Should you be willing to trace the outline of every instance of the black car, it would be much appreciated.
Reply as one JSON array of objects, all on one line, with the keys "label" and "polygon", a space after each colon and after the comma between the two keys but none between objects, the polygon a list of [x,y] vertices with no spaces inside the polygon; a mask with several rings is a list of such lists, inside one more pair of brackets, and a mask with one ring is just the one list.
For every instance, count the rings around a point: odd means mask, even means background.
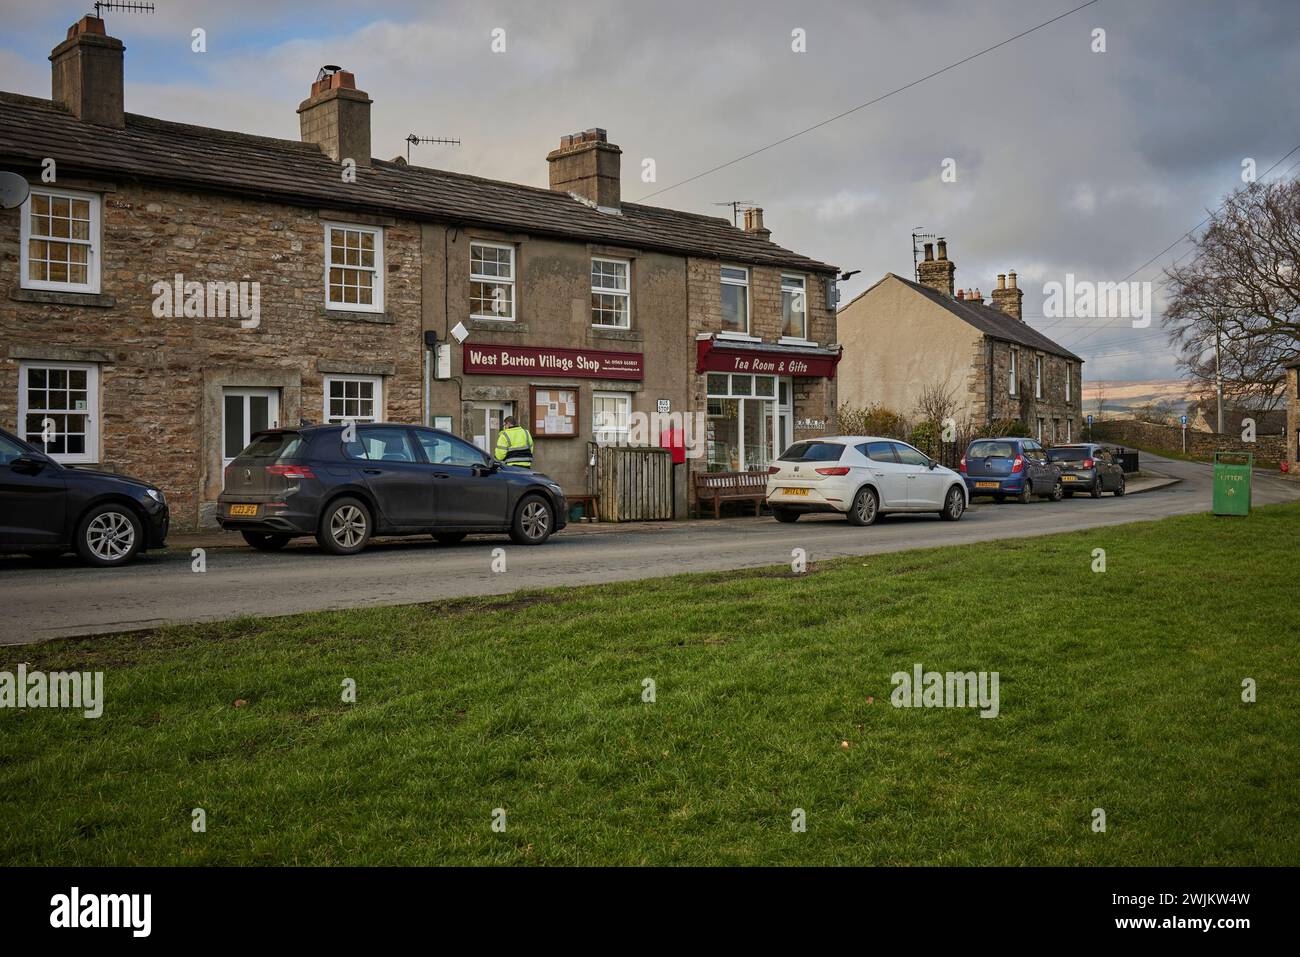
[{"label": "black car", "polygon": [[169,511],[162,491],[148,483],[117,474],[61,465],[37,448],[6,431],[0,429],[0,552],[56,553],[75,550],[86,563],[99,566],[124,565],[145,549],[163,547],[169,526]]},{"label": "black car", "polygon": [[508,533],[517,544],[541,544],[566,524],[566,503],[560,485],[542,474],[497,462],[468,442],[440,430],[396,424],[334,425],[264,430],[254,435],[248,447],[226,468],[224,489],[219,499],[217,520],[224,529],[241,532],[249,544],[264,551],[280,550],[294,537],[314,536],[322,548],[337,555],[361,552],[372,536],[432,534],[441,543],[456,543],[471,533]]},{"label": "black car", "polygon": [[1063,487],[1066,496],[1072,496],[1076,491],[1090,493],[1093,498],[1099,498],[1104,491],[1111,491],[1118,498],[1126,493],[1125,476],[1122,467],[1107,447],[1089,443],[1082,443],[1054,447],[1048,451],[1049,458],[1060,467]]}]

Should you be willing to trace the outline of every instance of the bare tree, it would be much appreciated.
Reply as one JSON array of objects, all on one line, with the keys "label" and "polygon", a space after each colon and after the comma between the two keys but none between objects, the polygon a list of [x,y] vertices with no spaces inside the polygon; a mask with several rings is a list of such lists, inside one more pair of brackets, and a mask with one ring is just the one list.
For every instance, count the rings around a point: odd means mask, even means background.
[{"label": "bare tree", "polygon": [[955,422],[958,405],[955,396],[955,390],[947,387],[942,380],[935,380],[922,388],[914,412],[923,421],[933,423],[941,428],[946,420],[951,419]]},{"label": "bare tree", "polygon": [[1212,213],[1209,226],[1195,241],[1193,258],[1185,265],[1166,269],[1169,298],[1163,321],[1173,345],[1178,349],[1179,365],[1190,379],[1212,389],[1216,384],[1216,372],[1222,375],[1224,395],[1235,403],[1268,410],[1277,404],[1285,377],[1283,364],[1300,353],[1300,182],[1254,183],[1235,191],[1218,211]]}]

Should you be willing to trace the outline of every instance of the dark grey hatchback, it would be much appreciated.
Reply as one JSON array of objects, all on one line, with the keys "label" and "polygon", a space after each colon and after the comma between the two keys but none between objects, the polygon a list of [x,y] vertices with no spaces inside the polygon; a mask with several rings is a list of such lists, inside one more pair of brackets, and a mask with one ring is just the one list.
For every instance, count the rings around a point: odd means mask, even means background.
[{"label": "dark grey hatchback", "polygon": [[330,425],[260,431],[226,469],[224,489],[219,499],[217,520],[223,529],[241,532],[250,546],[267,551],[282,549],[292,538],[313,535],[324,550],[339,555],[361,552],[372,536],[432,534],[440,543],[456,543],[471,533],[507,533],[518,544],[540,544],[566,525],[566,503],[560,486],[543,474],[495,462],[477,448],[451,434],[434,429],[394,424]]}]

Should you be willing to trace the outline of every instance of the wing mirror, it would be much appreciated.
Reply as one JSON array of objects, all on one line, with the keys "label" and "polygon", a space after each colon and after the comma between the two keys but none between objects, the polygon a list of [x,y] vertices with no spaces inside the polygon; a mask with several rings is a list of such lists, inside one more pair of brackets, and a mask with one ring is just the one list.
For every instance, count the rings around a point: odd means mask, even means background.
[{"label": "wing mirror", "polygon": [[931,459],[929,459],[927,468],[930,470],[934,470],[938,465],[938,461]]},{"label": "wing mirror", "polygon": [[35,474],[39,472],[51,461],[40,453],[30,452],[19,456],[10,463],[12,468],[16,471],[25,474]]}]

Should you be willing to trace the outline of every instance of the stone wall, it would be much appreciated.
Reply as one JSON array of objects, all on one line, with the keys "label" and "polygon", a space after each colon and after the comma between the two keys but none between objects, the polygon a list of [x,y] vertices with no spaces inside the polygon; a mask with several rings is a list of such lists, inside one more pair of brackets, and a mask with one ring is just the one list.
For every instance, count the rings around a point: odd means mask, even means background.
[{"label": "stone wall", "polygon": [[[1041,352],[997,340],[985,339],[973,353],[970,390],[975,398],[974,418],[977,423],[1002,419],[1018,419],[1037,437],[1039,417],[1043,419],[1042,437],[1045,445],[1081,440],[1080,431],[1084,423],[1080,386],[1081,364],[1058,355]],[[1041,397],[1035,397],[1035,357],[1042,358],[1043,366]],[[1014,347],[1017,354],[1016,373],[1017,387],[1014,395],[1010,392],[1011,356]],[[1070,371],[1070,395],[1066,398],[1067,365]],[[991,388],[988,377],[992,369]]]},{"label": "stone wall", "polygon": [[[1094,424],[1092,434],[1095,440],[1127,445],[1156,452],[1161,450],[1178,452],[1183,450],[1182,428],[1132,420],[1114,420]],[[1200,458],[1210,458],[1217,451],[1253,452],[1257,463],[1276,463],[1286,455],[1286,436],[1259,436],[1255,442],[1243,442],[1239,434],[1219,434],[1202,432],[1186,429],[1187,454]]]},{"label": "stone wall", "polygon": [[[297,424],[300,417],[320,423],[324,412],[323,371],[382,374],[386,419],[418,422],[421,408],[420,249],[418,224],[386,220],[369,223],[384,226],[385,311],[381,315],[324,309],[324,220],[357,222],[359,218],[250,200],[124,184],[59,182],[58,187],[90,189],[102,195],[101,290],[99,296],[33,295],[19,286],[19,210],[0,211],[0,425],[18,432],[19,366],[23,360],[78,360],[100,363],[99,465],[157,483],[168,497],[175,528],[192,528],[209,518],[221,485],[221,390],[228,385],[279,389],[281,424]],[[172,282],[178,272],[189,282],[260,282],[260,325],[243,329],[239,318],[155,318],[153,283]]]}]

